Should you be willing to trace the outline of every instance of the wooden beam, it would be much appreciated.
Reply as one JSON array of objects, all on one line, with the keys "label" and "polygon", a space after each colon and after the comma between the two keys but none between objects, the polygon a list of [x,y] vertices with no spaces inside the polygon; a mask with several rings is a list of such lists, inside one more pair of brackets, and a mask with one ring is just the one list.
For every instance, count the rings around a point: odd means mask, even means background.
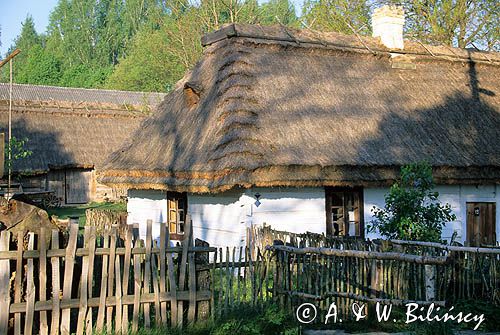
[{"label": "wooden beam", "polygon": [[4,66],[6,64],[12,59],[20,53],[22,51],[19,49],[15,49],[12,53],[7,56],[4,60],[0,61],[0,68]]}]

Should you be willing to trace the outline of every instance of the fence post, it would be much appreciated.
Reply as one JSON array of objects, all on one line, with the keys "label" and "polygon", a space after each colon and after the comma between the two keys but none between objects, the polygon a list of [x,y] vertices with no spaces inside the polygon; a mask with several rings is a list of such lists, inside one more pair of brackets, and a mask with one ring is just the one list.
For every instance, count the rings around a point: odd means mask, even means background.
[{"label": "fence post", "polygon": [[[2,312],[0,314],[0,334],[7,334],[8,332],[9,311],[10,305],[10,260],[0,260],[0,308]],[[5,230],[1,232],[0,239],[0,251],[9,251],[10,233]],[[18,241],[18,243],[22,243],[22,241]]]}]

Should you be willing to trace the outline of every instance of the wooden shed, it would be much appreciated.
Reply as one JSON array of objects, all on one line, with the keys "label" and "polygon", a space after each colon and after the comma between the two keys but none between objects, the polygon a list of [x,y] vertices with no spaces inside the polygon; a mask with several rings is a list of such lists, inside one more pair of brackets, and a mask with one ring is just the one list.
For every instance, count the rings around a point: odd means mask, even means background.
[{"label": "wooden shed", "polygon": [[[13,107],[12,122],[13,136],[19,139],[27,139],[25,149],[33,152],[29,157],[14,161],[13,168],[16,180],[20,182],[24,190],[42,190],[53,191],[63,204],[80,204],[107,199],[113,200],[123,194],[96,182],[96,170],[100,169],[104,159],[120,145],[128,135],[136,130],[144,118],[164,98],[162,93],[148,93],[26,85],[13,85]],[[9,84],[0,84],[0,132],[7,132],[8,126]]]}]

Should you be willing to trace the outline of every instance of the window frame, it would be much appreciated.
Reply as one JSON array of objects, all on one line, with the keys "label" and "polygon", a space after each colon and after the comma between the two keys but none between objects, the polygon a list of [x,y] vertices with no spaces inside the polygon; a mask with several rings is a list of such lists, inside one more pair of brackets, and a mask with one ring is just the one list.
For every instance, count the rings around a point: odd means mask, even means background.
[{"label": "window frame", "polygon": [[[325,187],[325,201],[326,223],[326,236],[345,237],[352,237],[365,238],[364,210],[364,206],[363,187]],[[332,217],[333,213],[332,208],[334,207],[332,204],[333,197],[335,193],[343,193],[341,208],[344,216],[343,221],[345,234],[341,235],[334,235],[333,226],[333,221]],[[354,213],[359,217],[353,221],[359,221],[359,235],[349,235],[349,216],[344,214],[349,212],[346,202],[346,196],[344,195],[349,194],[355,194],[354,199],[357,199],[357,207],[355,202],[352,207],[359,209]]]},{"label": "window frame", "polygon": [[[176,240],[180,240],[184,239],[185,233],[186,216],[188,209],[188,202],[186,193],[174,192],[167,192],[167,221],[166,223],[170,238]],[[171,213],[175,211],[175,223],[172,219]],[[184,208],[178,206],[180,201],[183,201]],[[181,224],[184,224],[184,231],[181,231],[180,228]],[[175,208],[171,208],[171,204],[173,201],[175,204]],[[172,227],[172,222],[175,226],[175,232],[173,232]]]}]

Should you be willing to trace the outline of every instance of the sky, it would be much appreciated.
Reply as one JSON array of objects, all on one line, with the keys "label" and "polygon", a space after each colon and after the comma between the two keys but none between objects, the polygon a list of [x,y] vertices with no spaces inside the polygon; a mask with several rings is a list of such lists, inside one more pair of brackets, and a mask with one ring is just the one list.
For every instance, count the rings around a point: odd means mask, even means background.
[{"label": "sky", "polygon": [[59,0],[0,0],[0,19],[1,33],[0,40],[2,44],[0,47],[0,53],[3,57],[15,38],[21,31],[22,23],[28,14],[32,16],[34,20],[37,33],[45,32],[48,22],[50,13]]},{"label": "sky", "polygon": [[[36,29],[39,34],[45,32],[48,24],[50,13],[59,0],[0,0],[0,29],[1,33],[0,40],[2,44],[0,47],[0,54],[2,59],[5,54],[13,43],[14,39],[19,35],[22,27],[22,23],[28,14],[32,16],[34,20]],[[296,11],[299,12],[301,0],[292,0],[296,7]],[[259,0],[260,3],[267,1],[265,0]]]}]

